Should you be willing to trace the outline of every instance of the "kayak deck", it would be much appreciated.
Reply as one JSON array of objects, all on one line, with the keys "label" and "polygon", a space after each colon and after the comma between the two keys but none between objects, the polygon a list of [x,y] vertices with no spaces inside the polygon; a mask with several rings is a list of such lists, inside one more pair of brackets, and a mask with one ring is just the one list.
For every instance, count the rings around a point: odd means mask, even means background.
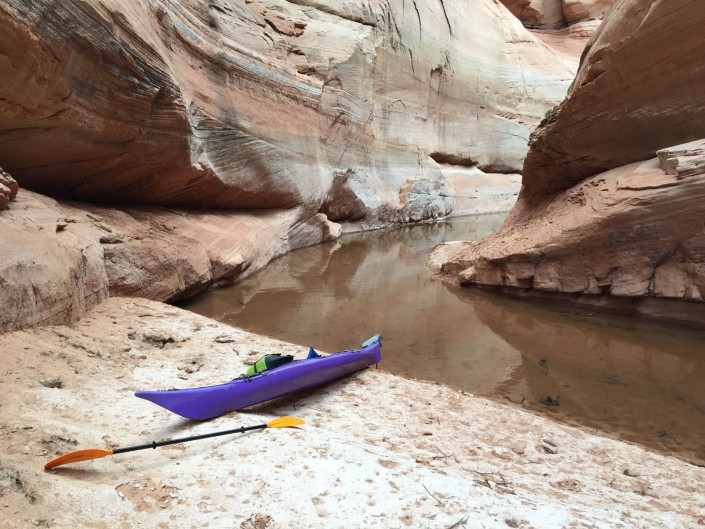
[{"label": "kayak deck", "polygon": [[135,396],[145,399],[186,418],[194,420],[205,420],[247,407],[340,378],[375,364],[381,360],[381,337],[377,340],[364,342],[367,346],[357,350],[342,351],[330,355],[292,361],[279,367],[250,376],[242,377],[220,385],[181,389],[136,391]]}]

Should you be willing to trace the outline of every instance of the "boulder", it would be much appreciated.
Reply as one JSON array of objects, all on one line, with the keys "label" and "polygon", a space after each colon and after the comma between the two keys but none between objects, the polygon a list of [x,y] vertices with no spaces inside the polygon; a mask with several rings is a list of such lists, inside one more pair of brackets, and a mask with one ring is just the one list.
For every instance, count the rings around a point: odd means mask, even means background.
[{"label": "boulder", "polygon": [[19,187],[16,181],[0,167],[0,209],[4,209],[7,208],[10,200],[14,199],[18,192]]},{"label": "boulder", "polygon": [[0,184],[0,209],[4,209],[8,207],[9,202],[10,190],[8,187],[1,183]]},{"label": "boulder", "polygon": [[56,231],[57,223],[65,218],[60,206],[55,200],[25,190],[15,198],[14,206],[2,214],[2,250],[0,254],[0,304],[3,308],[0,312],[0,333],[29,326],[74,322],[91,307],[108,296],[108,283],[102,260],[102,249],[97,237],[90,238],[71,230]]}]

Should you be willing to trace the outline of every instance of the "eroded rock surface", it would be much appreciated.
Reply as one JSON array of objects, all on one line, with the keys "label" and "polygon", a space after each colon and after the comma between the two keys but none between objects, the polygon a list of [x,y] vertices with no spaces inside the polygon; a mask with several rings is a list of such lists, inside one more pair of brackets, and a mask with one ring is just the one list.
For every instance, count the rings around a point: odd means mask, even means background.
[{"label": "eroded rock surface", "polygon": [[657,150],[705,137],[705,93],[701,88],[705,82],[705,71],[694,58],[702,55],[701,32],[705,14],[700,3],[694,0],[648,1],[631,0],[618,3],[600,28],[593,41],[588,47],[584,60],[566,99],[555,109],[532,135],[531,147],[524,166],[524,184],[528,194],[541,195],[567,188],[596,173],[636,161],[651,158]]},{"label": "eroded rock surface", "polygon": [[[563,28],[553,29],[535,29],[531,30],[532,34],[546,43],[569,68],[577,70],[579,66],[582,53],[590,40],[595,34],[601,23],[599,20],[586,20]],[[544,117],[550,114],[554,109],[550,108],[545,111]]]},{"label": "eroded rock surface", "polygon": [[[3,329],[74,320],[85,308],[108,295],[136,295],[171,301],[216,283],[233,281],[287,250],[336,237],[343,221],[351,230],[442,217],[457,211],[506,209],[518,190],[517,172],[521,168],[530,131],[547,110],[563,98],[576,69],[492,0],[399,3],[298,0],[135,2],[83,0],[0,0],[0,162],[22,186],[51,198],[28,194],[4,216],[7,238],[0,276],[6,281]],[[131,204],[130,208],[88,207],[84,203]],[[493,191],[483,196],[483,177]],[[0,188],[0,201],[7,202],[8,193]],[[153,205],[190,211],[154,209]],[[239,211],[218,213],[213,208]]]},{"label": "eroded rock surface", "polygon": [[0,167],[0,209],[6,209],[10,200],[14,199],[17,194],[19,187],[16,181],[11,175],[6,172]]},{"label": "eroded rock surface", "polygon": [[[185,207],[270,208],[304,207],[310,215],[323,206],[333,221],[364,215],[392,222],[446,215],[452,211],[453,201],[443,194],[444,177],[430,156],[435,153],[454,157],[488,172],[516,172],[521,168],[529,133],[544,113],[563,97],[574,72],[492,0],[399,3],[301,0],[182,2],[53,1],[3,0],[0,4],[0,66],[0,161],[25,187],[53,196],[92,201],[115,201]],[[341,195],[347,203],[334,204]]]},{"label": "eroded rock surface", "polygon": [[609,11],[616,0],[562,0],[564,16],[569,24],[571,24],[585,20],[602,20]]},{"label": "eroded rock surface", "polygon": [[556,28],[565,26],[567,24],[563,10],[562,0],[502,0],[502,2],[526,27],[551,28]]},{"label": "eroded rock surface", "polygon": [[110,208],[55,200],[23,189],[1,217],[3,247],[0,260],[0,333],[33,325],[62,324],[76,321],[89,308],[110,295],[141,296],[162,301],[172,301],[204,289],[212,284],[227,284],[242,278],[263,267],[274,257],[297,248],[337,238],[342,229],[319,213],[307,218],[301,215],[301,208],[253,212],[189,211],[150,207]]},{"label": "eroded rock surface", "polygon": [[[686,321],[705,321],[705,307],[693,304],[702,301],[705,293],[705,212],[700,205],[705,198],[705,141],[660,151],[658,158],[625,166],[594,176],[560,193],[540,207],[510,218],[495,234],[481,241],[442,245],[435,250],[432,261],[441,272],[456,275],[461,284],[567,294],[566,299],[579,304],[600,305],[620,310]],[[651,302],[637,302],[633,299],[642,297],[665,298],[687,303],[655,305]]]},{"label": "eroded rock surface", "polygon": [[[550,114],[534,134],[525,165],[522,190],[516,205],[502,228],[482,241],[439,246],[431,260],[435,267],[462,283],[502,289],[518,295],[559,297],[569,301],[705,325],[703,298],[705,291],[705,207],[705,170],[704,145],[705,131],[704,96],[700,87],[705,80],[705,72],[690,58],[700,46],[699,29],[705,18],[699,2],[683,0],[653,2],[625,1],[615,5],[593,41],[566,100]],[[649,73],[661,69],[671,73],[666,77]]]}]

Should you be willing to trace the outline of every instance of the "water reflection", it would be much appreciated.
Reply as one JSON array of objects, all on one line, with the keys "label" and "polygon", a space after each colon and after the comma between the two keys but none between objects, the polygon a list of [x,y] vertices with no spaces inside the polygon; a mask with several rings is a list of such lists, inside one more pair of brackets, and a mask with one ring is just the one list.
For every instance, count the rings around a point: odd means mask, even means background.
[{"label": "water reflection", "polygon": [[[518,311],[515,305],[500,306],[495,302],[480,303],[466,300],[473,308],[478,317],[509,344],[522,351],[523,366],[490,393],[495,396],[503,396],[514,402],[523,400],[526,407],[539,411],[548,411],[558,418],[613,433],[619,437],[655,448],[668,450],[688,458],[705,461],[705,355],[702,331],[691,332],[676,328],[627,318],[569,313],[527,304]],[[539,400],[547,395],[560,397],[560,406],[541,410]],[[466,298],[459,292],[459,299]]]},{"label": "water reflection", "polygon": [[521,361],[521,355],[476,318],[463,301],[448,293],[440,282],[430,280],[430,272],[423,263],[430,249],[443,241],[461,238],[479,238],[495,229],[503,220],[502,216],[494,215],[449,222],[427,224],[395,230],[350,234],[337,242],[298,250],[277,260],[251,278],[230,288],[211,292],[186,304],[188,309],[256,332],[303,345],[313,345],[328,352],[355,347],[378,331],[384,334],[384,360],[380,367],[407,376],[435,380],[483,393],[501,383]]},{"label": "water reflection", "polygon": [[[462,289],[433,280],[424,260],[432,247],[446,240],[474,240],[494,230],[504,219],[500,216],[484,216],[394,230],[347,235],[337,242],[299,250],[274,261],[265,270],[232,287],[210,292],[186,303],[184,308],[255,332],[330,352],[355,346],[379,331],[385,338],[381,368],[407,376],[438,381],[478,394],[516,403],[538,412],[547,412],[560,419],[602,429],[642,443],[705,460],[705,385],[697,383],[705,378],[704,332],[680,331],[628,319],[595,317],[552,310],[470,289]],[[560,396],[560,406],[544,408],[537,405],[541,397]],[[538,364],[545,357],[548,371]],[[664,437],[657,437],[657,431],[667,431]]]}]

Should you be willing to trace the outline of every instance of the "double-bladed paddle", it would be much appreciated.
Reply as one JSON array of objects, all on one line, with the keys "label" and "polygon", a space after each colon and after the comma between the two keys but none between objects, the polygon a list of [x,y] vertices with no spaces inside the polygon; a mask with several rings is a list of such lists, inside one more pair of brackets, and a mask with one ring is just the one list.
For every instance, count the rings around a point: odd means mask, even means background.
[{"label": "double-bladed paddle", "polygon": [[93,448],[74,451],[62,455],[45,464],[44,469],[48,470],[63,465],[83,461],[97,459],[112,455],[151,448],[155,449],[158,447],[225,435],[238,433],[242,433],[253,430],[269,428],[281,428],[294,427],[305,423],[303,420],[298,418],[286,416],[273,420],[268,423],[223,431],[157,442],[156,441],[146,444],[109,450]]}]

